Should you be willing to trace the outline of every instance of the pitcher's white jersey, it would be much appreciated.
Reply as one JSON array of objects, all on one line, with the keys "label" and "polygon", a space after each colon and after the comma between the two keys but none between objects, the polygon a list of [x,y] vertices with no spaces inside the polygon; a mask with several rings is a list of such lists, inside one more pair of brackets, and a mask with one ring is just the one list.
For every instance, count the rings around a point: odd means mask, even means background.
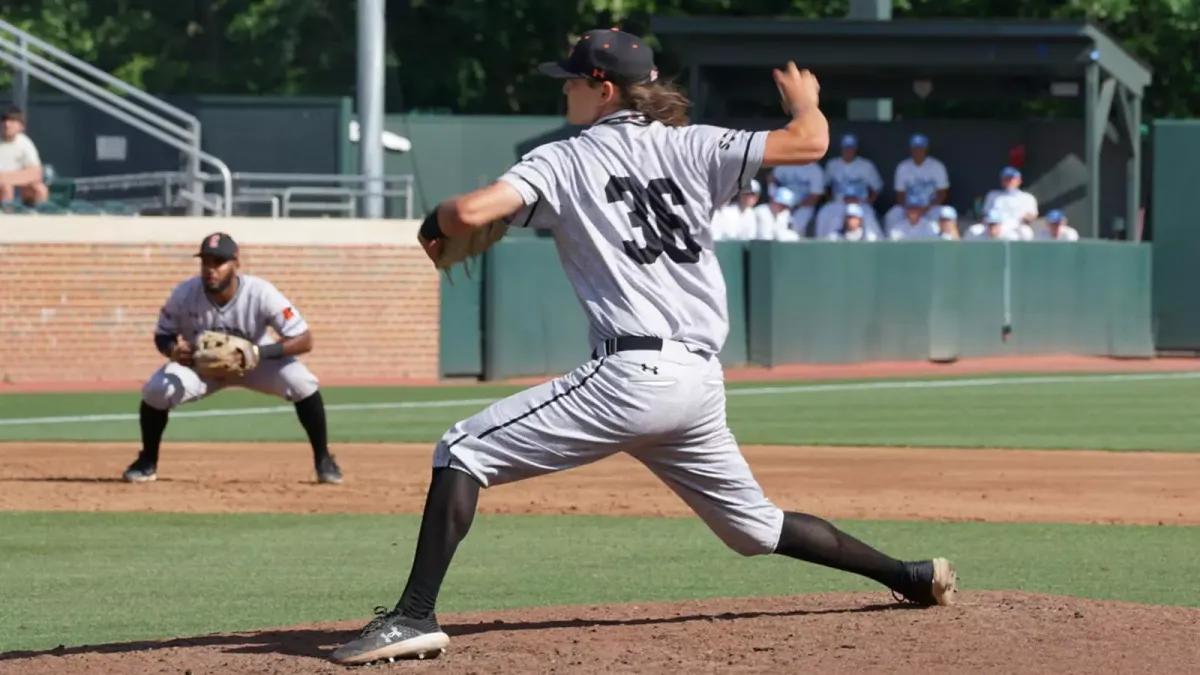
[{"label": "pitcher's white jersey", "polygon": [[621,111],[603,118],[574,138],[545,144],[532,151],[500,178],[519,192],[527,206],[512,219],[512,224],[551,228],[566,273],[590,321],[591,346],[618,336],[647,336],[676,341],[713,353],[720,353],[728,333],[726,286],[714,252],[711,224],[714,212],[747,186],[761,167],[767,133],[736,130],[707,125],[668,127],[632,111]]},{"label": "pitcher's white jersey", "polygon": [[205,294],[202,279],[198,275],[180,283],[173,291],[162,308],[155,331],[160,334],[179,335],[192,342],[207,329],[238,336],[261,345],[271,342],[267,327],[273,328],[282,338],[296,337],[309,330],[306,321],[286,297],[270,281],[247,274],[238,274],[240,282],[234,297],[222,307],[216,304]]}]

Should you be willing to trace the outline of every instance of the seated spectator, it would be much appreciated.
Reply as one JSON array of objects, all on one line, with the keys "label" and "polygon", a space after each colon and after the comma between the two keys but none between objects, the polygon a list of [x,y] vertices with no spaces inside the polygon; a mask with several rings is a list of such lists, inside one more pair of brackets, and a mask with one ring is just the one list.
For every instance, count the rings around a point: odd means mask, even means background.
[{"label": "seated spectator", "polygon": [[1002,170],[1000,180],[1002,189],[989,191],[984,200],[983,209],[985,213],[994,210],[998,210],[1006,228],[1012,230],[1017,230],[1021,224],[1028,225],[1038,218],[1038,201],[1031,193],[1021,190],[1022,178],[1021,171],[1009,165]]},{"label": "seated spectator", "polygon": [[914,193],[908,195],[904,212],[905,219],[900,223],[893,226],[888,230],[890,240],[902,240],[932,239],[938,236],[938,227],[934,223],[930,213],[928,199]]},{"label": "seated spectator", "polygon": [[768,176],[769,190],[786,187],[797,197],[798,202],[793,209],[792,223],[791,227],[796,230],[800,238],[804,236],[816,210],[816,205],[820,202],[826,191],[826,182],[825,175],[819,163],[813,163],[805,165],[775,167]]},{"label": "seated spectator", "polygon": [[865,215],[869,210],[860,203],[852,203],[844,205],[844,215],[841,226],[825,238],[836,241],[876,241],[880,239],[880,234],[877,229],[877,225],[873,230],[867,223]]},{"label": "seated spectator", "polygon": [[958,225],[958,214],[954,207],[947,205],[942,205],[937,212],[937,220],[938,238],[945,240],[960,240],[960,235]]},{"label": "seated spectator", "polygon": [[3,135],[0,139],[0,203],[14,202],[19,189],[21,202],[29,206],[34,206],[48,200],[49,190],[45,184],[40,157],[35,145],[25,133],[25,115],[19,108],[11,107],[3,114]]},{"label": "seated spectator", "polygon": [[825,166],[825,173],[829,188],[829,196],[831,200],[840,200],[848,184],[854,184],[866,189],[865,203],[873,205],[883,186],[883,181],[875,165],[871,160],[858,155],[858,141],[854,134],[845,134],[840,141],[841,155],[828,160]]},{"label": "seated spectator", "polygon": [[968,239],[983,239],[1013,241],[1029,240],[1033,238],[1033,231],[1028,225],[1020,224],[1016,228],[1007,226],[1002,213],[997,209],[993,209],[986,214],[983,222],[972,225],[968,230]]},{"label": "seated spectator", "polygon": [[790,188],[777,186],[767,204],[756,207],[757,225],[755,238],[759,240],[794,241],[802,238],[791,228],[793,209],[800,202],[796,195]]},{"label": "seated spectator", "polygon": [[1036,238],[1044,240],[1067,241],[1079,241],[1079,235],[1077,231],[1069,225],[1066,218],[1062,211],[1056,209],[1049,212],[1045,218],[1047,225],[1046,229],[1040,231]]},{"label": "seated spectator", "polygon": [[743,191],[730,203],[718,209],[714,216],[712,224],[713,241],[740,241],[753,239],[756,235],[758,218],[755,209],[760,197],[761,184],[756,180],[752,180],[750,188]]},{"label": "seated spectator", "polygon": [[842,229],[845,213],[845,207],[850,204],[858,204],[863,207],[864,217],[867,228],[881,234],[881,230],[875,212],[871,206],[865,203],[867,195],[865,187],[851,183],[846,185],[840,200],[830,202],[824,205],[817,214],[814,238],[825,239],[831,234]]},{"label": "seated spectator", "polygon": [[947,171],[943,163],[928,154],[929,139],[922,134],[914,134],[910,140],[910,158],[898,163],[894,173],[894,186],[897,202],[885,215],[884,221],[889,230],[894,226],[901,224],[905,218],[904,213],[909,193],[921,196],[928,200],[931,208],[944,204],[948,196],[949,183]]}]

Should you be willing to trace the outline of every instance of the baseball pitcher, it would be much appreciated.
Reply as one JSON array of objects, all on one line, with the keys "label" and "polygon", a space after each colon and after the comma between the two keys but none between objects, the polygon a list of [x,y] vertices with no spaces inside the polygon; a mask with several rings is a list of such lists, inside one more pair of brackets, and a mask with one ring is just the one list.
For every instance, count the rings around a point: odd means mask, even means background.
[{"label": "baseball pitcher", "polygon": [[658,80],[651,50],[640,38],[615,29],[587,31],[566,60],[540,66],[541,73],[564,80],[568,122],[588,127],[577,138],[545,144],[530,153],[491,186],[443,202],[423,221],[420,240],[439,268],[447,263],[446,251],[500,222],[551,227],[564,268],[590,322],[591,358],[570,373],[503,400],[452,426],[435,447],[432,477],[410,576],[396,608],[379,612],[354,639],[334,651],[330,658],[341,665],[440,654],[450,642],[436,620],[435,603],[456,548],[471,527],[480,490],[581,466],[620,452],[629,453],[675,491],[728,547],[745,556],[777,554],[862,575],[923,606],[950,603],[957,575],[946,558],[905,562],[879,552],[813,515],[783,511],[764,495],[726,422],[724,375],[718,357],[729,330],[725,286],[709,230],[713,212],[745,187],[762,167],[809,164],[823,157],[828,144],[828,124],[818,107],[817,79],[793,65],[773,73],[791,122],[783,129],[756,133],[687,123],[688,100],[675,88]]},{"label": "baseball pitcher", "polygon": [[[161,310],[153,339],[158,350],[168,360],[143,386],[139,416],[143,449],[122,476],[126,482],[142,483],[156,480],[161,439],[167,425],[170,410],[205,397],[232,385],[291,400],[311,444],[318,482],[341,484],[342,472],[328,450],[325,411],[317,379],[297,357],[312,350],[313,339],[307,323],[295,306],[268,280],[239,272],[239,247],[227,233],[213,233],[204,239],[199,250],[200,273],[176,286]],[[272,341],[267,328],[274,329],[283,341]]]}]

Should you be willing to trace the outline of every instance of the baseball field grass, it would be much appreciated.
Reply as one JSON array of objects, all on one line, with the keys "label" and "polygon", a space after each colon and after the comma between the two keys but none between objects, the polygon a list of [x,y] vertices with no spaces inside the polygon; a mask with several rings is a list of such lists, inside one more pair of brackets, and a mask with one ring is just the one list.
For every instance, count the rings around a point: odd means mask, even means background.
[{"label": "baseball field grass", "polygon": [[[418,523],[416,516],[323,515],[44,514],[0,513],[0,595],[7,605],[0,626],[0,652],[211,633],[362,617],[377,605],[395,603],[406,577]],[[887,591],[852,577],[774,557],[744,559],[727,550],[697,520],[571,516],[479,516],[450,571],[441,606],[447,612],[553,605],[580,605],[722,597],[787,595],[839,590],[875,590],[885,602]],[[850,532],[903,555],[917,556],[934,549],[955,559],[965,583],[973,590],[1011,588],[1100,599],[1200,607],[1200,587],[1186,581],[1200,577],[1200,528],[856,521],[843,524]]]},{"label": "baseball field grass", "polygon": [[[0,511],[0,653],[355,619],[397,599],[407,574],[418,525],[417,515],[248,513],[244,514],[84,512]],[[1190,452],[1200,451],[1200,378],[1194,373],[1027,375],[925,379],[729,385],[729,425],[745,445],[869,446]],[[727,550],[697,519],[583,515],[479,515],[449,574],[440,608],[442,612],[869,590],[887,600],[887,591],[854,577],[773,557],[744,559]],[[947,555],[955,560],[965,586],[972,590],[1007,589],[1080,597],[1200,608],[1200,527],[1035,523],[842,520],[839,526],[899,556]],[[325,392],[333,450],[340,443],[433,443],[449,425],[517,387],[473,386],[428,388],[327,388]],[[0,395],[0,444],[46,441],[128,443],[130,460],[137,449],[137,393]],[[232,443],[305,441],[290,405],[262,395],[232,390],[174,413],[164,443]],[[66,500],[77,486],[68,479],[55,487]]]},{"label": "baseball field grass", "polygon": [[[1188,451],[1200,451],[1200,415],[1195,415],[1194,402],[1200,399],[1200,377],[1195,373],[1152,373],[1148,374],[1036,376],[807,383],[729,384],[729,426],[743,444],[950,447]],[[414,388],[332,388],[325,390],[332,442],[434,442],[454,422],[518,387],[420,387]],[[137,393],[0,395],[0,441],[137,441]],[[229,391],[179,410],[171,419],[164,441],[304,441],[304,436],[291,407],[273,398],[245,391]]]}]

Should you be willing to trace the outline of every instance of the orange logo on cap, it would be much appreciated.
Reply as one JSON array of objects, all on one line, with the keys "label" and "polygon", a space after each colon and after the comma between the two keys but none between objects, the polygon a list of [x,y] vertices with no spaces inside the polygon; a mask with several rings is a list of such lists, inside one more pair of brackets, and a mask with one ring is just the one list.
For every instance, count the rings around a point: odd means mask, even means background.
[{"label": "orange logo on cap", "polygon": [[219,234],[213,234],[210,238],[208,244],[209,248],[213,248],[217,247],[219,239]]},{"label": "orange logo on cap", "polygon": [[592,76],[595,78],[602,78],[605,76],[605,72],[602,70],[598,69],[594,69],[593,72]]}]

